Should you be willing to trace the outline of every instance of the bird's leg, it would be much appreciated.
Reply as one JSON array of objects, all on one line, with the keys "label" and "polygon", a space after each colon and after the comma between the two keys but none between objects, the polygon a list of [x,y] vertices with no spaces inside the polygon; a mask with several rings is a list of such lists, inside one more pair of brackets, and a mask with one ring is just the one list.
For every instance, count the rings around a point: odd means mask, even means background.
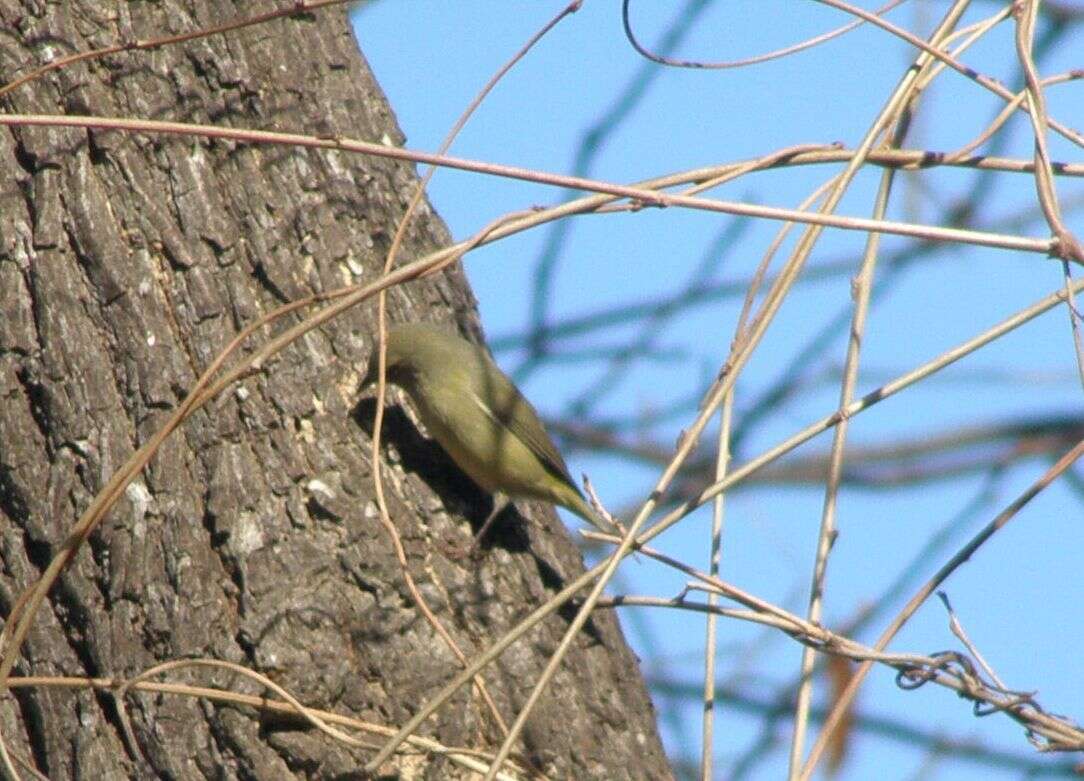
[{"label": "bird's leg", "polygon": [[470,550],[471,554],[477,552],[484,537],[495,520],[507,507],[510,503],[510,499],[502,493],[495,493],[493,496],[493,506],[491,511],[483,523],[480,529],[475,536]]}]

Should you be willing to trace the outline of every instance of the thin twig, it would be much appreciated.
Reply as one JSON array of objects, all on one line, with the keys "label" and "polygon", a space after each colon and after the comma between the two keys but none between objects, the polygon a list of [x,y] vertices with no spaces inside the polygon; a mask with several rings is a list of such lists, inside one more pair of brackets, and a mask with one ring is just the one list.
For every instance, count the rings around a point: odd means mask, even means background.
[{"label": "thin twig", "polygon": [[1005,692],[1009,690],[978,649],[971,641],[958,618],[951,604],[947,595],[944,591],[938,591],[936,595],[942,602],[950,619],[949,624],[950,630],[964,645],[973,658],[977,661],[993,682]]},{"label": "thin twig", "polygon": [[0,97],[52,71],[64,68],[79,62],[102,58],[113,54],[130,51],[144,51],[233,31],[247,27],[266,23],[277,18],[297,16],[302,13],[330,6],[343,4],[350,0],[295,0],[293,5],[186,33],[143,40],[130,40],[111,46],[61,57],[7,84],[0,87]]},{"label": "thin twig", "polygon": [[[807,618],[814,623],[819,623],[822,614],[828,559],[836,537],[836,507],[843,474],[844,453],[849,426],[848,416],[843,415],[834,431],[811,584]],[[875,269],[880,246],[880,233],[871,233],[867,239],[862,267],[853,284],[855,303],[841,385],[839,407],[843,411],[851,404],[857,385],[859,362]],[[812,695],[812,675],[816,655],[808,646],[802,653],[796,702],[793,735],[789,758],[789,777],[794,778],[801,763]],[[923,71],[929,67],[932,59],[921,53],[901,80],[886,108],[893,113],[879,116],[877,125],[882,125],[886,116],[897,125],[889,146],[899,148],[908,127],[907,106],[915,100]],[[948,12],[930,39],[936,46],[949,33],[968,4],[968,0],[959,0]],[[882,173],[873,213],[874,218],[883,218],[887,208],[895,171],[886,169]]]},{"label": "thin twig", "polygon": [[[956,569],[970,558],[984,543],[1018,514],[1020,510],[1064,472],[1084,453],[1084,439],[1064,455],[1003,511],[966,543],[910,600],[880,637],[873,648],[882,651],[902,627],[925,601]],[[873,666],[868,662],[863,662],[855,671],[854,676],[839,696],[802,770],[801,781],[807,781],[811,776],[842,715],[853,701],[859,687]]]},{"label": "thin twig", "polygon": [[142,132],[229,139],[243,142],[275,144],[356,152],[399,160],[424,163],[567,188],[578,189],[632,200],[637,207],[680,207],[710,212],[732,214],[865,232],[874,231],[931,240],[956,242],[1058,256],[1059,244],[1055,238],[1044,239],[890,221],[880,221],[821,213],[805,213],[776,207],[671,194],[638,187],[550,173],[542,173],[534,170],[408,150],[371,142],[247,129],[239,130],[210,125],[92,116],[77,117],[53,115],[0,114],[0,126],[16,126],[20,125],[114,129]]},{"label": "thin twig", "polygon": [[[733,69],[783,58],[816,46],[843,35],[865,24],[864,20],[856,20],[819,35],[814,36],[795,44],[765,53],[741,59],[715,62],[686,60],[668,57],[656,53],[643,46],[633,33],[629,15],[630,0],[623,0],[622,9],[622,19],[625,36],[635,51],[650,61],[672,67],[696,69]],[[904,0],[892,0],[873,12],[878,15],[884,14],[906,1]]]},{"label": "thin twig", "polygon": [[[127,679],[38,676],[10,678],[10,688],[35,688],[92,689],[115,693],[121,687],[127,685],[127,692],[141,692],[190,697],[221,703],[246,706],[262,712],[315,718],[328,725],[339,725],[384,737],[393,733],[389,727],[328,711],[301,706],[301,710],[290,702],[273,700],[263,695],[259,696],[210,687],[193,686],[188,684]],[[469,749],[448,747],[431,738],[415,735],[408,738],[412,748],[444,757],[470,770],[482,773],[488,765],[488,754]],[[502,773],[500,781],[516,781],[515,777]],[[540,779],[536,772],[528,771],[531,778]]]},{"label": "thin twig", "polygon": [[[700,775],[701,781],[713,781],[714,720],[715,712],[715,663],[717,652],[717,616],[709,612],[706,623],[705,638],[703,693],[702,740]],[[731,391],[724,399],[720,413],[720,420],[715,471],[715,479],[725,478],[730,459],[730,437],[735,393]],[[722,549],[722,537],[725,514],[725,496],[721,494],[713,500],[713,509],[709,541],[709,575],[719,578]],[[716,594],[711,592],[708,596],[708,605],[715,606],[717,599]]]}]

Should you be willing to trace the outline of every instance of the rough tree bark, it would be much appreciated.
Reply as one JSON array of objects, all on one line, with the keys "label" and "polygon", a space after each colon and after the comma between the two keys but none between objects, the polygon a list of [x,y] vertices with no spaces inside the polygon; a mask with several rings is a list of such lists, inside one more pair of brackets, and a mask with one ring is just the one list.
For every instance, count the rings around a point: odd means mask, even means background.
[{"label": "rough tree bark", "polygon": [[[347,154],[147,135],[22,127],[0,133],[0,596],[5,617],[50,560],[77,517],[118,466],[155,432],[207,364],[243,325],[283,302],[375,275],[416,180],[411,167]],[[37,616],[15,672],[20,675],[129,677],[162,660],[203,657],[236,662],[270,675],[305,703],[396,726],[460,668],[413,603],[372,500],[368,428],[372,410],[355,388],[372,346],[373,307],[366,304],[298,342],[178,430],[68,568]],[[127,116],[404,141],[339,8],[150,51],[133,51],[57,70],[4,98],[6,112]],[[251,709],[168,695],[132,694],[126,701],[139,751],[126,744],[112,696],[84,689],[18,688],[0,700],[0,728],[7,746],[51,778],[354,778],[370,752],[349,748],[294,723],[274,723]],[[467,653],[484,647],[583,567],[576,550],[550,509],[533,507],[507,519],[480,566],[451,556],[487,511],[486,500],[395,405],[386,432],[390,505],[414,575],[429,603]],[[663,778],[669,775],[637,665],[611,615],[595,615],[524,733],[522,753],[552,778]],[[0,76],[5,82],[55,57],[121,42],[190,31],[267,9],[266,3],[172,0],[150,3],[0,1]],[[553,617],[507,652],[484,676],[504,715],[510,721],[567,625],[568,614]],[[473,301],[460,271],[393,291],[393,318],[453,320],[477,334]],[[446,745],[492,748],[499,739],[491,717],[466,689],[426,729]],[[443,225],[426,207],[411,228],[403,257],[417,257],[449,241]],[[463,774],[441,758],[415,756],[386,766],[389,776],[452,778]],[[174,675],[177,680],[260,691],[232,674],[205,670]]]}]

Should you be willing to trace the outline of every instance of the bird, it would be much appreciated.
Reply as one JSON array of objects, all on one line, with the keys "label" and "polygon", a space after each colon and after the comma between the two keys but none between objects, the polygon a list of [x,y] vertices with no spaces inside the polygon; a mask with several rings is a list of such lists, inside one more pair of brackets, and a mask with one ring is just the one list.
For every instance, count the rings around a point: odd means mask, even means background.
[{"label": "bird", "polygon": [[[495,496],[494,508],[475,537],[476,546],[498,514],[511,498],[539,499],[564,507],[607,534],[616,530],[589,505],[569,474],[568,467],[546,430],[535,409],[482,347],[427,323],[406,323],[389,326],[386,341],[386,378],[407,393],[427,431],[466,475],[485,491]],[[375,349],[362,387],[377,382],[378,359]]]}]

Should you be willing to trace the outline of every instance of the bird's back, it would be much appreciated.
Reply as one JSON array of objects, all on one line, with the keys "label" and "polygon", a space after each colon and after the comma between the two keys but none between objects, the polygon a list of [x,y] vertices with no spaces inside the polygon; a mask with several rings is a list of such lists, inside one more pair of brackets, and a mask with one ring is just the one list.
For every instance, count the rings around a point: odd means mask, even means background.
[{"label": "bird's back", "polygon": [[[401,361],[409,365],[410,383],[416,384],[419,392],[411,394],[427,428],[473,479],[486,489],[541,495],[534,487],[543,480],[541,475],[524,474],[521,462],[528,456],[537,462],[537,468],[550,474],[576,491],[563,459],[550,439],[534,408],[485,352],[484,348],[425,324],[403,324],[389,329],[389,363]],[[465,414],[462,405],[469,405],[481,414]]]}]

